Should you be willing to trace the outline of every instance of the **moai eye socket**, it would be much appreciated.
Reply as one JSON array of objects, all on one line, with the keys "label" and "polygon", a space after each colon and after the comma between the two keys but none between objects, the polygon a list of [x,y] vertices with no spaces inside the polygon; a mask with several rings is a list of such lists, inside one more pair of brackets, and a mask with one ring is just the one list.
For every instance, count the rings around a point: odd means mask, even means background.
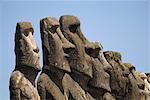
[{"label": "moai eye socket", "polygon": [[112,59],[109,55],[105,55],[105,58],[108,60],[106,61],[111,61]]},{"label": "moai eye socket", "polygon": [[38,47],[35,49],[32,50],[37,53],[39,52],[39,48]]},{"label": "moai eye socket", "polygon": [[56,25],[49,28],[49,29],[51,33],[56,33],[56,31],[58,27],[58,25]]},{"label": "moai eye socket", "polygon": [[29,35],[29,32],[25,31],[24,34],[26,37]]},{"label": "moai eye socket", "polygon": [[74,33],[77,32],[77,27],[79,26],[75,25],[70,25],[69,28],[70,32]]}]

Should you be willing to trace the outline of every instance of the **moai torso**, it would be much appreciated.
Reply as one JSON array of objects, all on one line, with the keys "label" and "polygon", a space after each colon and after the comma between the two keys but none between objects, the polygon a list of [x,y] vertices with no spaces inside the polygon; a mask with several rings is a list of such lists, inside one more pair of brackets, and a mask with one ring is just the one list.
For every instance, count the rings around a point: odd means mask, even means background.
[{"label": "moai torso", "polygon": [[13,100],[40,100],[40,98],[38,94],[37,90],[35,86],[35,79],[40,69],[39,60],[39,50],[34,40],[32,34],[33,36],[33,30],[32,26],[30,22],[19,22],[21,23],[17,23],[16,31],[15,36],[15,47],[16,61],[16,65],[15,69],[12,73],[10,79],[10,87],[9,85],[10,93],[10,99]]}]

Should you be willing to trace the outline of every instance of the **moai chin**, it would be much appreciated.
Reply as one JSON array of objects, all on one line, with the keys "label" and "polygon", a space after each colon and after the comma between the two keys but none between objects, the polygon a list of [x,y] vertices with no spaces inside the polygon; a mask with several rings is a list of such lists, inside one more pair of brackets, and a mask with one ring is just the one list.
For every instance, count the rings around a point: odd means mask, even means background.
[{"label": "moai chin", "polygon": [[12,72],[10,80],[10,87],[9,85],[10,91],[10,99],[13,100],[24,100],[28,99],[33,100],[40,100],[40,98],[38,94],[37,90],[34,85],[35,85],[35,79],[37,75],[40,70],[40,64],[39,60],[40,60],[39,50],[36,44],[34,39],[33,38],[33,33],[34,31],[32,26],[30,22],[19,22],[18,24],[17,22],[15,37],[15,46],[16,62],[16,66],[14,71]]}]

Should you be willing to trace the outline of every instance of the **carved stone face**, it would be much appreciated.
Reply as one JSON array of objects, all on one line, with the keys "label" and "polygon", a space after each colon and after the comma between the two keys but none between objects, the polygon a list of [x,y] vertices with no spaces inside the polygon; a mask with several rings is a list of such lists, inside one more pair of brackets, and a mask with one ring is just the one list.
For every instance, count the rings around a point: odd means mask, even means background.
[{"label": "carved stone face", "polygon": [[21,23],[17,23],[15,37],[15,46],[16,62],[16,67],[26,66],[31,67],[37,70],[40,70],[40,60],[39,49],[36,44],[35,40],[33,38],[33,33],[34,31],[30,22],[19,22]]},{"label": "carved stone face", "polygon": [[81,40],[82,43],[85,44],[88,42],[89,42],[85,37],[81,31],[80,26],[80,22],[78,18],[74,16],[68,15],[63,15],[65,16],[61,16],[60,21],[62,32],[65,31],[69,30],[71,33],[76,34],[78,35]]},{"label": "carved stone face", "polygon": [[83,73],[88,76],[92,77],[92,70],[91,68],[93,67],[89,67],[87,62],[86,61],[87,56],[84,49],[84,45],[87,41],[83,35],[80,30],[80,21],[75,16],[65,15],[66,16],[61,16],[60,21],[59,21],[61,26],[61,30],[66,38],[73,44],[75,45],[75,49],[70,52],[71,57],[70,58],[70,64],[71,68],[78,72]]},{"label": "carved stone face", "polygon": [[40,24],[41,26],[41,35],[43,51],[43,58],[44,68],[50,70],[50,69],[56,67],[54,68],[62,69],[66,71],[70,72],[70,68],[68,60],[69,56],[67,51],[74,48],[75,46],[68,41],[67,40],[63,35],[61,31],[60,32],[59,22],[53,17],[50,17],[42,19]]}]

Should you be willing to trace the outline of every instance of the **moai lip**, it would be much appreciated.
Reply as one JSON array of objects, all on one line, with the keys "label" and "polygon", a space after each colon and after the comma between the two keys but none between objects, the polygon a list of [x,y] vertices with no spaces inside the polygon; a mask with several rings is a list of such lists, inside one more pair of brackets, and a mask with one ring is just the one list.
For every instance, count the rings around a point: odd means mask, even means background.
[{"label": "moai lip", "polygon": [[21,23],[17,23],[15,37],[15,46],[16,62],[16,67],[23,66],[27,66],[32,67],[37,70],[40,70],[40,58],[39,49],[36,44],[35,40],[33,38],[33,34],[34,30],[30,22],[19,22]]},{"label": "moai lip", "polygon": [[68,60],[69,56],[70,57],[67,51],[70,50],[74,49],[75,46],[71,43],[65,38],[60,30],[60,25],[58,21],[53,17],[47,17],[49,18],[45,18],[40,21],[41,35],[43,51],[43,57],[44,69],[48,69],[51,70],[51,68],[55,68],[53,67],[60,69],[70,72],[71,71],[70,68]]}]

